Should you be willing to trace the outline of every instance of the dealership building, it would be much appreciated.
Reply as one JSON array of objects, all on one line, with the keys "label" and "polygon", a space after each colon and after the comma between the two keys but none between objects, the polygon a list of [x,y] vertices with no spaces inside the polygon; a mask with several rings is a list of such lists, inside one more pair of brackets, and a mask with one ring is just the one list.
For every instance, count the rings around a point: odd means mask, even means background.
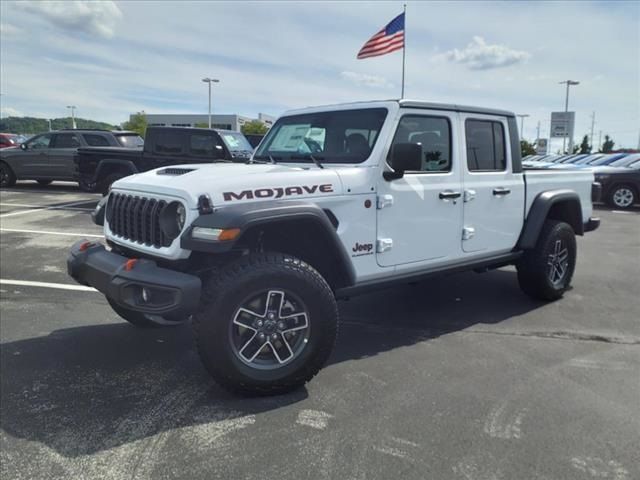
[{"label": "dealership building", "polygon": [[[199,124],[208,124],[208,114],[148,114],[147,112],[146,117],[148,126],[164,126],[187,127],[194,127]],[[236,114],[212,114],[212,128],[226,129],[229,130],[240,131],[241,127],[246,123],[257,120],[261,122],[270,129],[275,120],[275,116],[259,113],[257,118],[252,118]]]}]

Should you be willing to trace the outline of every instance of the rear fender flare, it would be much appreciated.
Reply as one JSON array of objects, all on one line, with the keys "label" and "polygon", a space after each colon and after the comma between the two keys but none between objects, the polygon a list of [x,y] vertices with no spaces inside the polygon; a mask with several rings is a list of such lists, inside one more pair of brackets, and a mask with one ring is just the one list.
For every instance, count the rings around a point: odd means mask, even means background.
[{"label": "rear fender flare", "polygon": [[545,221],[549,218],[563,221],[571,225],[577,235],[584,235],[584,228],[580,198],[576,192],[568,189],[560,189],[558,190],[552,190],[540,193],[534,200],[525,221],[522,233],[518,242],[517,249],[530,249],[534,248]]}]

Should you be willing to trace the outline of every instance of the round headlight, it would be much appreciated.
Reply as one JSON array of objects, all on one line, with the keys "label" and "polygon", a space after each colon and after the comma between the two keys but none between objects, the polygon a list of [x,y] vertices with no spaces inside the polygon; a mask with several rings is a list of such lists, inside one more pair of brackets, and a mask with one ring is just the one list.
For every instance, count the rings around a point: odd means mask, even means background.
[{"label": "round headlight", "polygon": [[186,210],[182,203],[174,201],[165,206],[160,213],[160,227],[165,235],[172,240],[178,237],[184,227],[186,219]]},{"label": "round headlight", "polygon": [[186,218],[186,210],[183,204],[179,203],[176,209],[176,220],[179,232],[180,230],[181,232],[185,224]]}]

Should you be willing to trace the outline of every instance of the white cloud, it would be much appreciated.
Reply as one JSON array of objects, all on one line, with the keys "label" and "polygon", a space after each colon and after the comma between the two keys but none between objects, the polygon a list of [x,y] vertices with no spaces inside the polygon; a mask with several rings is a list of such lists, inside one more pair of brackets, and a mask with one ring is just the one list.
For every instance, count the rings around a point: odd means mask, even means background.
[{"label": "white cloud", "polygon": [[0,110],[0,115],[1,117],[5,117],[18,116],[18,117],[23,116],[23,113],[11,107],[1,107]]},{"label": "white cloud", "polygon": [[393,84],[389,82],[386,78],[374,75],[359,73],[351,71],[342,71],[340,74],[341,77],[353,83],[358,86],[362,86],[376,88],[388,88],[393,87]]},{"label": "white cloud", "polygon": [[15,35],[19,34],[22,30],[20,28],[8,23],[3,23],[1,24],[0,25],[0,35],[4,35],[2,36],[9,35]]},{"label": "white cloud", "polygon": [[483,70],[504,67],[528,60],[531,56],[528,52],[515,50],[503,45],[493,44],[495,45],[487,44],[483,37],[478,36],[474,36],[472,41],[463,50],[454,49],[442,54],[447,60],[457,63],[463,64],[467,64],[470,69],[475,70]]},{"label": "white cloud", "polygon": [[105,38],[113,37],[115,26],[122,17],[122,13],[117,5],[112,1],[89,1],[75,0],[73,1],[36,1],[19,3],[15,4],[26,11],[40,16],[58,28],[72,32],[81,32]]}]

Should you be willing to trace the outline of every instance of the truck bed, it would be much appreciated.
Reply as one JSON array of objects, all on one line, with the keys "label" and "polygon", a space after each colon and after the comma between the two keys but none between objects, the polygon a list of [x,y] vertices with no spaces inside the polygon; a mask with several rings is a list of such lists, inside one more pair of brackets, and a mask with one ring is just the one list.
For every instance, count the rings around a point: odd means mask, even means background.
[{"label": "truck bed", "polygon": [[527,215],[534,201],[538,195],[544,191],[555,190],[568,190],[573,191],[578,194],[583,201],[581,202],[582,208],[582,219],[589,219],[592,215],[592,202],[583,200],[590,200],[592,195],[592,185],[594,181],[594,175],[592,169],[582,169],[562,170],[536,169],[524,168],[524,178],[526,191],[525,216]]}]

